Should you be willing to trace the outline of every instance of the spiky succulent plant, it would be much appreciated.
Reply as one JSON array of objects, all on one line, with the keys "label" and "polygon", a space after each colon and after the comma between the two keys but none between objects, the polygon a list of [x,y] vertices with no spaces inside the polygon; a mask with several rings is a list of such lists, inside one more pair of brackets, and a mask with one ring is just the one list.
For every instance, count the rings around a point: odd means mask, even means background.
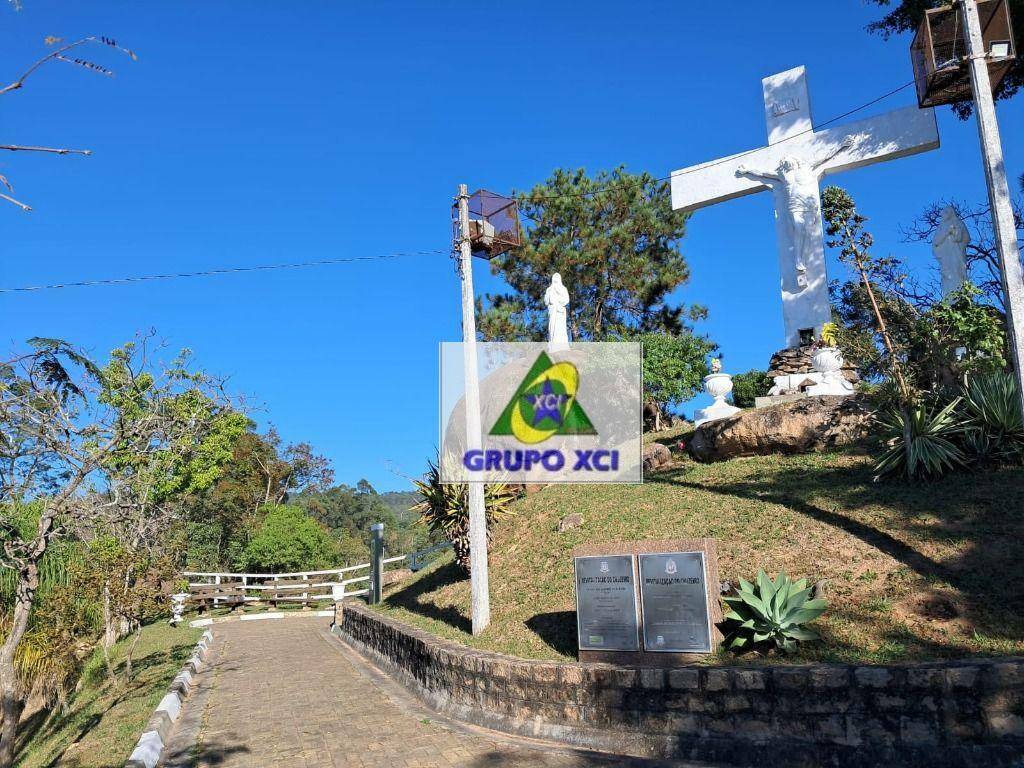
[{"label": "spiky succulent plant", "polygon": [[726,648],[739,652],[774,647],[787,652],[794,650],[798,642],[819,639],[819,635],[805,626],[823,613],[828,605],[824,598],[811,599],[813,588],[807,586],[807,579],[793,581],[783,571],[773,580],[760,568],[754,585],[741,578],[735,594],[722,598],[729,610],[725,615]]}]

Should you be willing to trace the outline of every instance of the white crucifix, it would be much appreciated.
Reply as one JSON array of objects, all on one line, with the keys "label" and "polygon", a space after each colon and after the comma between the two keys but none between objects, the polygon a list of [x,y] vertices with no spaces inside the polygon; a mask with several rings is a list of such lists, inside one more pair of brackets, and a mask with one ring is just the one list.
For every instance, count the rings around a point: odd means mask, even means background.
[{"label": "white crucifix", "polygon": [[762,79],[769,146],[675,171],[671,177],[672,208],[690,211],[731,199],[771,189],[774,194],[778,250],[786,341],[791,348],[807,343],[820,334],[822,325],[831,320],[818,180],[823,176],[935,149],[940,145],[934,111],[913,106],[839,126],[813,130],[805,68],[800,67]]}]

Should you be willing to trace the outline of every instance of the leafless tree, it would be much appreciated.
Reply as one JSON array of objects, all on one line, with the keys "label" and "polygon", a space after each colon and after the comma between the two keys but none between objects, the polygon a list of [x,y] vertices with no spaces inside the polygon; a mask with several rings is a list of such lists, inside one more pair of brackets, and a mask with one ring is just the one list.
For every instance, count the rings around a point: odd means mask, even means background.
[{"label": "leafless tree", "polygon": [[32,339],[31,350],[0,365],[0,566],[15,572],[16,590],[7,635],[0,649],[0,768],[12,765],[17,725],[24,703],[14,659],[26,630],[39,585],[39,565],[51,542],[65,532],[100,525],[115,525],[137,544],[159,529],[167,509],[156,504],[158,483],[167,481],[167,468],[186,465],[214,425],[213,415],[228,407],[221,392],[206,377],[189,372],[177,362],[159,371],[148,362],[145,342],[129,344],[115,352],[111,363],[101,368],[80,351],[57,339]]},{"label": "leafless tree", "polygon": [[[22,72],[19,77],[4,86],[0,86],[0,95],[10,94],[23,88],[27,80],[39,69],[51,62],[63,62],[87,69],[109,77],[114,75],[112,71],[94,62],[81,58],[77,55],[82,48],[95,45],[105,46],[122,52],[134,60],[138,57],[130,50],[121,46],[113,39],[102,36],[88,36],[68,43],[57,37],[46,37],[44,43],[54,48]],[[15,152],[32,152],[65,155],[74,154],[90,156],[91,150],[14,144],[0,144],[0,150]],[[10,194],[0,193],[0,198],[20,207],[23,211],[30,211],[32,207],[13,197],[13,187],[6,175],[0,174],[0,183]],[[12,0],[14,7],[18,8],[17,0]]]}]

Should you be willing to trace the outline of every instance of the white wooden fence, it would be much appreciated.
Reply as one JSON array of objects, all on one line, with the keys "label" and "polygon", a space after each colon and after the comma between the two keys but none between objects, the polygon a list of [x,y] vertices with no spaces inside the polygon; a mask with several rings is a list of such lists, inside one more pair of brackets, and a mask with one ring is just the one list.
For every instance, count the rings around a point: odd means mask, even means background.
[{"label": "white wooden fence", "polygon": [[[215,606],[226,604],[296,602],[305,604],[327,601],[339,601],[349,597],[370,595],[373,566],[370,562],[323,570],[274,573],[240,572],[210,572],[188,571],[181,575],[187,580],[191,598],[202,608],[206,602]],[[428,556],[452,546],[445,542],[413,553],[385,558],[381,561],[383,568],[406,562],[412,570],[418,570],[426,563]]]}]

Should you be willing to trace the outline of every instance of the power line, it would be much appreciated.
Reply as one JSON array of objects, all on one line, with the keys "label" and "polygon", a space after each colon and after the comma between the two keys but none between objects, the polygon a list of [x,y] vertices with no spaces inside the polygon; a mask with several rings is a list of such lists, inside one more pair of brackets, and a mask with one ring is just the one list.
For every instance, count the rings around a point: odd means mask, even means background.
[{"label": "power line", "polygon": [[[898,87],[867,102],[809,128],[786,137],[772,145],[774,147],[825,127],[878,103],[916,84],[914,79]],[[599,188],[577,193],[539,196],[527,196],[527,202],[566,199],[576,197],[587,197],[618,189],[634,187],[639,185],[635,182],[627,182],[618,184],[609,184]],[[655,178],[640,184],[655,183],[669,180],[675,175],[687,175],[691,173],[721,164],[734,161],[739,158],[761,151],[765,148],[756,148],[707,163],[681,173],[671,173],[666,176]]]},{"label": "power line", "polygon": [[0,293],[29,292],[65,288],[128,284],[140,282],[221,275],[261,271],[302,268],[401,258],[411,256],[450,254],[448,249],[442,250],[431,250],[403,252],[373,256],[349,257],[301,262],[216,269],[187,272],[100,279],[42,285],[0,288]]}]

